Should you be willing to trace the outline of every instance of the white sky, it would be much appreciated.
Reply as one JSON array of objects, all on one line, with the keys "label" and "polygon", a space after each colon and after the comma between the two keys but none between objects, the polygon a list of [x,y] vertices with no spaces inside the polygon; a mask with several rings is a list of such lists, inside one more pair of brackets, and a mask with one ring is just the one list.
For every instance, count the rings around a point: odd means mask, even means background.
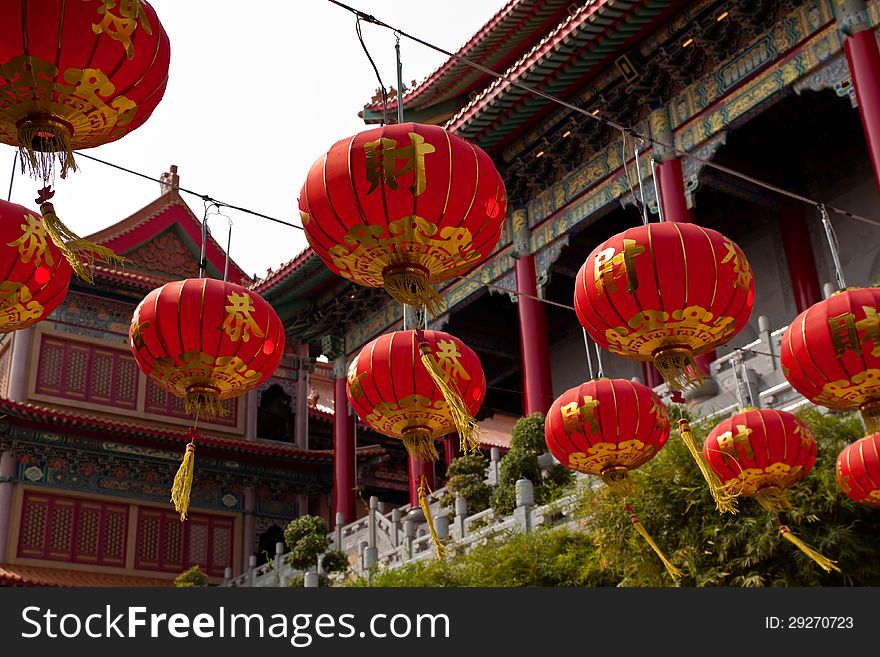
[{"label": "white sky", "polygon": [[[150,0],[172,42],[169,84],[162,101],[144,126],[111,144],[86,152],[157,178],[172,164],[178,164],[182,187],[298,224],[297,197],[310,165],[338,140],[367,128],[356,114],[379,87],[376,77],[356,38],[354,16],[324,0]],[[55,208],[62,220],[81,235],[92,233],[127,217],[159,196],[159,185],[79,157],[80,171],[56,182]],[[350,0],[346,3],[449,51],[456,51],[504,4],[505,0]],[[287,261],[307,246],[301,231],[227,209],[233,223],[231,256],[250,275],[266,276],[266,270]],[[364,38],[387,87],[396,86],[393,33],[364,22]],[[445,56],[401,38],[404,81],[421,80],[445,61]],[[41,185],[17,172],[11,200],[36,210],[36,191]],[[15,149],[0,145],[0,183],[6,193]],[[208,220],[216,240],[226,245],[226,219],[217,216]],[[187,194],[182,195],[198,217],[203,213],[202,200]]]}]

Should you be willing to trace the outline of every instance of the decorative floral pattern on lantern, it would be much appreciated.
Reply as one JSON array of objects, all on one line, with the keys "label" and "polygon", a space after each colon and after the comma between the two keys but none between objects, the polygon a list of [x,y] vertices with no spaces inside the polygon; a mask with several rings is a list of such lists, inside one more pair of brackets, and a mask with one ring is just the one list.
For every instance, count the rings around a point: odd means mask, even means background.
[{"label": "decorative floral pattern on lantern", "polygon": [[809,308],[795,318],[782,337],[780,360],[784,375],[794,388],[813,403],[837,410],[860,410],[870,433],[880,432],[880,312],[880,288],[852,288],[837,293]]},{"label": "decorative floral pattern on lantern", "polygon": [[682,389],[699,382],[701,376],[693,357],[707,353],[734,337],[746,324],[751,314],[754,300],[754,284],[751,267],[741,249],[733,242],[716,231],[687,223],[663,222],[629,229],[610,238],[591,253],[577,275],[574,302],[579,320],[594,341],[611,352],[634,360],[652,360],[671,388]]},{"label": "decorative floral pattern on lantern", "polygon": [[855,502],[880,509],[880,433],[875,433],[852,443],[843,449],[838,457],[836,471],[838,484],[841,490]]},{"label": "decorative floral pattern on lantern", "polygon": [[56,157],[62,178],[76,169],[72,150],[94,147],[117,140],[145,122],[162,98],[167,82],[170,57],[169,40],[152,7],[143,0],[0,0],[0,142],[20,147],[23,162],[41,179],[49,180]]},{"label": "decorative floral pattern on lantern", "polygon": [[465,273],[489,255],[500,238],[507,202],[504,184],[490,157],[477,146],[436,126],[407,123],[365,131],[339,142],[312,166],[299,198],[300,213],[309,244],[332,271],[363,286],[383,287],[398,301],[437,312],[443,302],[431,285]]},{"label": "decorative floral pattern on lantern", "polygon": [[0,332],[5,333],[28,327],[46,318],[66,297],[72,273],[71,267],[58,248],[49,239],[42,222],[36,214],[22,206],[4,201],[0,201],[0,281]]},{"label": "decorative floral pattern on lantern", "polygon": [[637,382],[615,379],[597,379],[568,390],[554,401],[545,419],[545,439],[548,448],[555,458],[568,468],[587,474],[600,476],[605,483],[625,494],[632,490],[625,487],[628,472],[637,468],[655,456],[666,443],[670,434],[670,422],[666,409],[661,400],[651,389]]},{"label": "decorative floral pattern on lantern", "polygon": [[464,452],[479,447],[474,418],[485,397],[486,383],[481,364],[476,354],[458,338],[444,332],[427,330],[405,330],[383,335],[368,343],[351,363],[347,377],[347,396],[358,417],[379,433],[402,440],[410,453],[423,460],[438,458],[434,441],[444,435],[458,431]]},{"label": "decorative floral pattern on lantern", "polygon": [[274,373],[282,358],[285,342],[283,327],[274,309],[259,295],[238,285],[208,278],[172,282],[152,291],[135,309],[130,328],[130,346],[140,369],[162,388],[185,399],[187,412],[202,418],[219,415],[225,412],[219,400],[235,397],[258,385]]}]

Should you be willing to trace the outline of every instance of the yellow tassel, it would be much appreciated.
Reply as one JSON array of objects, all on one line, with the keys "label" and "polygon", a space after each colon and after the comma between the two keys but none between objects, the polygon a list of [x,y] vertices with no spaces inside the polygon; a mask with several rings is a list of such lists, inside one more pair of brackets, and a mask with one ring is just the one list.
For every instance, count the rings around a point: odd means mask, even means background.
[{"label": "yellow tassel", "polygon": [[732,483],[725,486],[711,469],[705,459],[690,430],[688,421],[682,418],[678,422],[682,440],[688,449],[707,483],[716,505],[718,512],[722,514],[726,512],[733,514],[738,513],[736,495],[732,491]]},{"label": "yellow tassel", "polygon": [[654,363],[664,380],[672,390],[684,390],[701,385],[703,381],[703,374],[696,365],[693,353],[689,348],[674,347],[664,349],[654,354]]},{"label": "yellow tassel", "polygon": [[420,342],[419,346],[421,361],[430,376],[441,392],[448,406],[453,421],[459,434],[461,451],[465,454],[478,453],[480,445],[478,427],[475,418],[468,412],[467,408],[458,391],[454,389],[446,379],[443,372],[441,371],[427,342]]},{"label": "yellow tassel", "polygon": [[674,581],[678,581],[683,576],[683,572],[676,568],[666,556],[645,529],[636,513],[630,505],[626,504],[625,506],[630,515],[631,522],[635,529],[654,551],[658,556],[664,565],[668,573]]},{"label": "yellow tassel", "polygon": [[442,543],[437,534],[430,511],[428,500],[428,496],[431,492],[427,484],[426,476],[422,475],[418,491],[419,505],[425,516],[438,559],[442,561],[448,555],[448,548]]},{"label": "yellow tassel", "polygon": [[622,467],[609,468],[602,472],[600,476],[602,480],[613,492],[622,497],[634,497],[638,491],[638,487],[634,478],[630,476],[627,468]]},{"label": "yellow tassel", "polygon": [[434,441],[429,433],[424,431],[414,431],[406,434],[402,437],[402,441],[408,453],[413,456],[416,460],[435,462],[439,457]]},{"label": "yellow tassel", "polygon": [[71,144],[71,130],[62,122],[49,118],[27,119],[18,128],[19,155],[23,174],[26,170],[31,175],[45,182],[53,179],[56,159],[60,169],[60,178],[65,179],[69,171],[77,171]]},{"label": "yellow tassel", "polygon": [[428,282],[427,274],[416,267],[402,267],[390,271],[383,276],[383,287],[398,302],[419,308],[426,307],[431,315],[435,317],[445,311],[445,300]]},{"label": "yellow tassel", "polygon": [[835,565],[837,562],[826,557],[805,543],[800,538],[793,534],[787,526],[781,524],[780,532],[783,538],[794,544],[797,548],[811,559],[828,573],[835,571],[839,573],[841,570]]},{"label": "yellow tassel", "polygon": [[201,417],[211,419],[218,417],[224,417],[228,415],[229,411],[221,402],[219,395],[219,391],[215,388],[208,386],[194,386],[189,387],[186,392],[185,399],[185,412],[188,414],[197,418]]},{"label": "yellow tassel", "polygon": [[70,263],[75,274],[89,284],[94,284],[94,266],[96,262],[104,262],[113,266],[122,266],[128,261],[125,257],[117,255],[110,249],[79,237],[68,228],[56,215],[52,203],[44,202],[41,206],[43,223],[50,238]]},{"label": "yellow tassel", "polygon": [[774,514],[793,508],[788,496],[787,491],[776,486],[768,486],[757,491],[755,496],[760,505],[767,511]]},{"label": "yellow tassel", "polygon": [[194,452],[195,446],[193,442],[189,442],[186,447],[186,451],[173,483],[171,494],[171,500],[180,516],[181,521],[186,520],[189,504],[194,471]]},{"label": "yellow tassel", "polygon": [[866,427],[868,434],[871,434],[880,432],[880,402],[875,401],[867,404],[863,404],[860,409],[861,415]]}]

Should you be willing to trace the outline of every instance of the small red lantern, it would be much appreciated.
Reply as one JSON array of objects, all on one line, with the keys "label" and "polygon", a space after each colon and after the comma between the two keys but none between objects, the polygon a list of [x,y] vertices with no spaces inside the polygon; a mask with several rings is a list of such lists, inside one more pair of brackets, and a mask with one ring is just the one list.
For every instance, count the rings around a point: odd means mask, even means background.
[{"label": "small red lantern", "polygon": [[98,146],[118,139],[142,125],[149,117],[163,96],[167,82],[170,57],[169,40],[153,8],[143,0],[0,0],[0,134],[0,142],[19,147],[23,162],[43,181],[50,179],[53,160],[57,157],[62,179],[75,165],[72,151]]},{"label": "small red lantern", "polygon": [[751,314],[754,298],[754,284],[751,267],[741,249],[733,242],[716,231],[687,223],[665,222],[631,228],[610,238],[591,253],[577,275],[574,303],[579,320],[594,341],[611,352],[635,360],[652,360],[671,389],[682,389],[700,381],[701,376],[693,357],[707,353],[734,337],[746,324]]},{"label": "small red lantern", "polygon": [[477,146],[436,126],[406,123],[368,130],[337,143],[312,166],[299,198],[300,212],[308,243],[332,271],[363,286],[383,287],[400,302],[437,311],[443,302],[431,285],[465,273],[487,257],[500,238],[507,202],[504,184],[490,157]]},{"label": "small red lantern", "polygon": [[[799,417],[785,411],[750,408],[718,424],[704,441],[703,450],[705,458],[714,472],[723,483],[738,490],[740,495],[754,498],[769,512],[775,514],[792,507],[787,494],[788,488],[805,477],[812,468],[816,459],[816,444],[811,430]],[[792,533],[787,526],[780,524],[780,534],[827,571],[838,570],[834,562],[807,545]]]},{"label": "small red lantern", "polygon": [[837,481],[840,489],[849,497],[858,503],[880,509],[880,433],[875,433],[859,440],[844,448],[837,459]]},{"label": "small red lantern", "polygon": [[880,288],[852,288],[837,293],[809,308],[796,317],[783,335],[780,354],[782,370],[792,387],[814,403],[835,410],[860,410],[870,433],[880,432]]},{"label": "small red lantern", "polygon": [[0,287],[0,333],[7,333],[30,326],[46,318],[65,299],[72,274],[71,267],[58,248],[49,239],[42,222],[36,214],[22,206],[0,200]]}]

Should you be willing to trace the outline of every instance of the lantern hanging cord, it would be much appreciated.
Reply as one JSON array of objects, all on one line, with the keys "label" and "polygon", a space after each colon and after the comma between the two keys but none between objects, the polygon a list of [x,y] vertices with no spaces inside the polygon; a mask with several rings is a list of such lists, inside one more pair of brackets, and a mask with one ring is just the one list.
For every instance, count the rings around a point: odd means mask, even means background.
[{"label": "lantern hanging cord", "polygon": [[819,211],[831,253],[835,270],[835,274],[837,279],[838,289],[843,290],[846,286],[842,265],[839,254],[839,243],[825,205],[820,203],[817,207]]},{"label": "lantern hanging cord", "polygon": [[[356,15],[356,33],[361,46],[375,73],[379,84],[379,91],[383,100],[382,119],[382,124],[387,125],[388,94],[377,67],[367,47],[362,34],[361,21],[362,17],[358,12]],[[399,36],[398,38],[398,52],[399,50]]]},{"label": "lantern hanging cord", "polygon": [[11,202],[11,196],[16,173],[17,160],[18,156],[18,152],[17,149],[14,153],[13,162],[8,191],[7,198],[7,202]]},{"label": "lantern hanging cord", "polygon": [[829,211],[879,227],[880,222],[793,192],[723,165],[688,152],[672,144],[668,144],[612,120],[593,113],[572,103],[528,85],[480,64],[468,58],[452,52],[392,26],[372,16],[336,0],[326,0],[331,3],[356,15],[359,19],[387,29],[397,34],[482,72],[496,79],[504,81],[526,92],[567,108],[590,119],[597,121],[616,130],[623,131],[653,147],[666,149],[680,157],[689,159],[703,165],[728,174],[772,192],[815,207],[823,204]]}]

